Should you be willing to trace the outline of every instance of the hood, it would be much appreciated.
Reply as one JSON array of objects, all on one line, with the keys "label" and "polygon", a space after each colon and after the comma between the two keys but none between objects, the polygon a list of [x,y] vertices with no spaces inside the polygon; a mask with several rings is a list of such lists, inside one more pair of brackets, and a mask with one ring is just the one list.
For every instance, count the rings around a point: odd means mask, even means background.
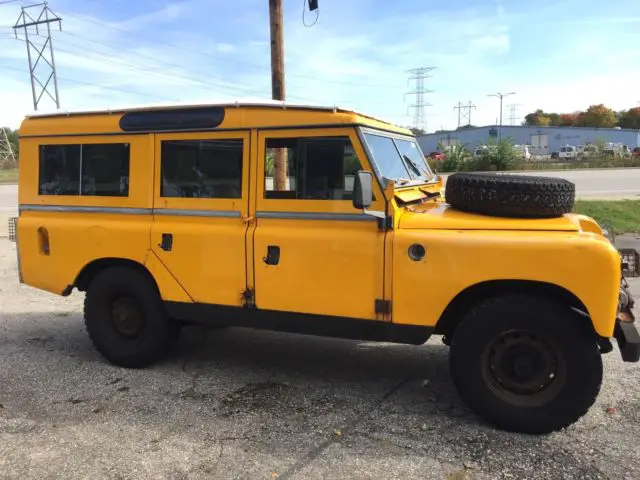
[{"label": "hood", "polygon": [[430,229],[453,230],[500,230],[523,231],[580,231],[583,221],[580,215],[568,214],[558,218],[542,219],[527,219],[496,217],[463,212],[455,209],[444,203],[437,203],[433,204],[425,204],[409,209],[405,209],[401,215],[398,226],[403,229]]}]

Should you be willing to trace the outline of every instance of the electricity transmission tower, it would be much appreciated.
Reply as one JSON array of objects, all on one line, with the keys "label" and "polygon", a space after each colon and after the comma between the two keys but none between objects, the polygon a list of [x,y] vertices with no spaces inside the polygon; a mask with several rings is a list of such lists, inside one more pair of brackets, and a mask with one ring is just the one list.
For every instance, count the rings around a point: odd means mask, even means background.
[{"label": "electricity transmission tower", "polygon": [[520,104],[508,104],[507,107],[509,113],[507,117],[509,121],[509,125],[513,126],[516,125],[520,118],[518,114],[518,110],[520,106]]},{"label": "electricity transmission tower", "polygon": [[470,101],[466,104],[462,104],[459,100],[458,104],[453,108],[458,110],[458,128],[464,126],[471,125],[471,110],[477,107]]},{"label": "electricity transmission tower", "polygon": [[[58,86],[51,32],[51,24],[56,22],[61,30],[61,19],[50,9],[46,2],[21,8],[21,14],[13,27],[16,38],[18,38],[18,30],[22,30],[27,48],[34,109],[37,111],[40,103],[45,94],[55,103],[56,108],[60,109]],[[44,42],[34,42],[34,38],[44,38]]]},{"label": "electricity transmission tower", "polygon": [[437,67],[422,67],[413,69],[407,71],[410,75],[408,82],[415,80],[415,89],[406,93],[405,96],[410,95],[415,95],[415,103],[408,105],[408,110],[414,109],[414,127],[426,131],[425,107],[431,106],[431,104],[426,102],[424,97],[426,93],[430,93],[434,90],[430,90],[425,87],[425,80],[432,77],[428,73]]},{"label": "electricity transmission tower", "polygon": [[0,166],[7,164],[13,166],[17,163],[15,155],[10,141],[8,135],[7,128],[3,127],[0,127]]}]

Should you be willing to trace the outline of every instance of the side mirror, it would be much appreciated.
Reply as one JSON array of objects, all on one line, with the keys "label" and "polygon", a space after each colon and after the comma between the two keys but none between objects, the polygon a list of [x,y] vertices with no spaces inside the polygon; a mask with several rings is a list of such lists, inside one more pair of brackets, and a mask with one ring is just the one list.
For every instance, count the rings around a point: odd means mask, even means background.
[{"label": "side mirror", "polygon": [[353,206],[357,209],[366,209],[371,206],[373,199],[373,176],[371,172],[365,171],[357,171],[354,182],[353,199]]}]

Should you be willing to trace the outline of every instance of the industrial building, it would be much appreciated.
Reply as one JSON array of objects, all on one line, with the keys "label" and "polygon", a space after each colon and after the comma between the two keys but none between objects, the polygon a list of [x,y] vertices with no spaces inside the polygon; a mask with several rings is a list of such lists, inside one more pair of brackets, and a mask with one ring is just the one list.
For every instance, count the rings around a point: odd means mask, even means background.
[{"label": "industrial building", "polygon": [[628,145],[630,149],[640,146],[640,131],[614,128],[558,127],[524,126],[495,126],[474,127],[464,130],[436,133],[419,136],[418,140],[425,154],[438,150],[439,143],[444,146],[455,144],[461,144],[472,150],[481,145],[486,145],[490,138],[499,138],[508,139],[515,145],[529,145],[531,155],[547,155],[553,152],[558,152],[562,146],[570,145],[577,146],[602,142],[607,143],[617,143]]}]

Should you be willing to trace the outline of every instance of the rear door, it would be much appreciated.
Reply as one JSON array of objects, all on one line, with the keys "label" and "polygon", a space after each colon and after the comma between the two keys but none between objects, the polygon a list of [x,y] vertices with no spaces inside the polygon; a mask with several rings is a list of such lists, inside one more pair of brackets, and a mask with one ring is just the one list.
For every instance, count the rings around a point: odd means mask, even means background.
[{"label": "rear door", "polygon": [[152,250],[195,302],[235,306],[242,305],[243,292],[246,288],[246,257],[245,238],[247,230],[246,216],[248,212],[249,132],[218,132],[212,133],[168,134],[155,135],[155,156],[154,220],[151,237]]}]

